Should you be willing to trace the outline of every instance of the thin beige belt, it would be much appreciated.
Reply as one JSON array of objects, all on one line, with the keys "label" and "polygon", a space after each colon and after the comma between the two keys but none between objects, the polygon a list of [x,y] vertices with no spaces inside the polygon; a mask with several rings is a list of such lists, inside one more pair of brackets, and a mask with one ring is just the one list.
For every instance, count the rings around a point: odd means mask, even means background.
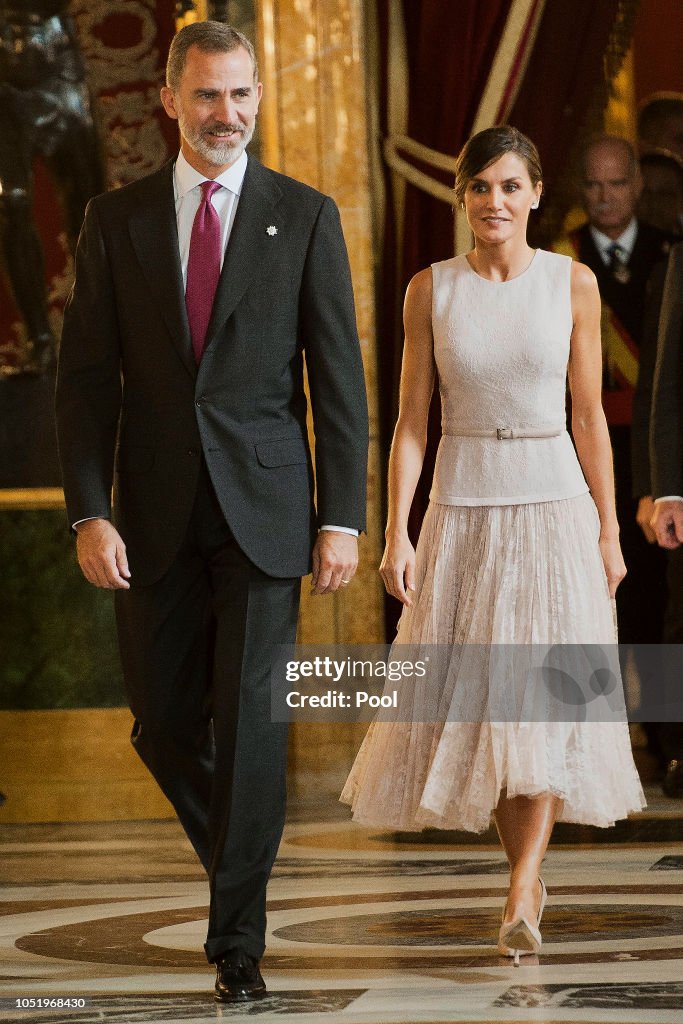
[{"label": "thin beige belt", "polygon": [[493,429],[465,429],[444,431],[444,436],[469,437],[488,437],[500,440],[507,440],[521,438],[545,438],[558,436],[564,433],[565,427],[545,428],[547,429],[498,427]]}]

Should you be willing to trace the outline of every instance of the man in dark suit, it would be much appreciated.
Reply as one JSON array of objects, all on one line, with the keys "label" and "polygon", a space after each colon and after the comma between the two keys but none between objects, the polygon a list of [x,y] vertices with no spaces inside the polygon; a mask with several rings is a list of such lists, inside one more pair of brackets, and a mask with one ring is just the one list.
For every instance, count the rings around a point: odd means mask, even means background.
[{"label": "man in dark suit", "polygon": [[[633,494],[652,496],[653,490],[650,451],[650,441],[653,385],[658,345],[658,336],[667,264],[661,261],[654,269],[650,283],[650,293],[645,312],[638,378],[633,403],[632,444]],[[665,766],[662,788],[666,796],[683,798],[683,723],[669,721],[644,723],[651,745]],[[683,546],[665,551],[667,570],[666,576],[668,597],[663,621],[663,642],[669,645],[683,644]],[[647,502],[641,498],[638,511],[638,522],[649,541],[657,540],[651,521],[656,507],[651,496]],[[666,679],[667,662],[660,667],[662,679]]]},{"label": "man in dark suit", "polygon": [[[652,485],[655,502],[652,523],[659,545],[670,553],[678,570],[677,578],[673,582],[680,590],[683,585],[681,577],[683,540],[683,243],[678,243],[671,250],[662,298],[653,389],[650,428],[650,454]],[[669,722],[662,726],[664,744],[668,746],[669,759],[665,790],[669,796],[683,796],[683,725],[679,722]],[[683,644],[683,625],[678,621],[678,631],[669,637],[670,643]],[[680,664],[669,684],[680,690]]]},{"label": "man in dark suit", "polygon": [[[336,207],[331,199],[246,157],[261,94],[253,48],[240,33],[218,22],[201,22],[182,29],[171,46],[162,101],[168,114],[179,121],[182,152],[159,172],[90,202],[78,247],[75,283],[65,313],[57,389],[58,434],[69,520],[76,528],[79,563],[90,582],[114,589],[124,677],[135,721],[132,742],[174,807],[210,879],[211,898],[206,954],[217,966],[216,998],[227,1001],[259,997],[266,991],[258,966],[264,949],[266,885],[281,836],[285,810],[286,725],[270,721],[270,670],[273,645],[295,640],[301,576],[313,570],[313,594],[329,593],[350,581],[357,564],[357,533],[364,529],[367,443],[367,412],[348,261]],[[316,511],[303,379],[305,352],[315,433]]]},{"label": "man in dark suit", "polygon": [[[636,154],[627,139],[604,135],[592,140],[584,152],[582,193],[588,222],[569,236],[567,251],[591,268],[596,276],[602,301],[603,401],[613,451],[617,510],[620,527],[620,539],[628,573],[618,590],[616,596],[620,644],[660,644],[666,599],[665,558],[652,542],[653,536],[646,538],[637,521],[650,521],[652,502],[649,490],[642,490],[634,497],[631,464],[631,431],[634,393],[638,371],[650,277],[656,264],[665,258],[668,247],[667,235],[637,219],[635,213],[642,186]],[[649,665],[641,664],[643,677]],[[647,678],[640,681],[647,687]]]}]

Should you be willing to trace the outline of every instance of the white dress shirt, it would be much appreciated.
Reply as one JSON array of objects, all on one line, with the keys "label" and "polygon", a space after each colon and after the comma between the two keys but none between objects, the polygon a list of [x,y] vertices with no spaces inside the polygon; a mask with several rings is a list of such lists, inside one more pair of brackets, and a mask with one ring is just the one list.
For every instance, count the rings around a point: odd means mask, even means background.
[{"label": "white dress shirt", "polygon": [[616,243],[624,254],[621,258],[623,263],[627,263],[630,259],[636,240],[638,229],[637,219],[633,217],[622,234],[616,239],[611,238],[591,225],[590,232],[592,239],[605,265],[609,266],[612,257],[610,250]]},{"label": "white dress shirt", "polygon": [[[186,286],[190,244],[193,223],[202,198],[200,186],[207,178],[192,167],[180,151],[176,160],[173,180],[180,255],[184,289]],[[233,165],[213,180],[222,186],[213,194],[211,202],[220,219],[221,231],[221,269],[235,216],[248,161],[247,156],[244,152]]]},{"label": "white dress shirt", "polygon": [[[191,165],[180,150],[175,163],[173,181],[180,256],[184,290],[186,286],[191,234],[194,221],[201,199],[201,184],[207,179]],[[248,162],[247,155],[245,151],[237,161],[213,180],[222,186],[213,194],[211,202],[220,219],[221,231],[221,269],[234,220]],[[358,537],[358,530],[344,526],[321,525],[320,530],[341,532]],[[88,519],[82,519],[73,524],[74,528]]]}]

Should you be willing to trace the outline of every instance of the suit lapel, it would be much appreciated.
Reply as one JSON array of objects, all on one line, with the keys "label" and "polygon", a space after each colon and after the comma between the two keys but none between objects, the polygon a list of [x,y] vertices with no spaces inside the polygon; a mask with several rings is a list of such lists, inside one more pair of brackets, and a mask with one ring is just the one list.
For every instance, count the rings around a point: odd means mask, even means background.
[{"label": "suit lapel", "polygon": [[579,259],[592,269],[595,274],[599,278],[607,273],[607,268],[594,241],[588,225],[586,225],[581,229],[579,229],[580,243]]},{"label": "suit lapel", "polygon": [[633,248],[629,260],[629,265],[632,265],[634,269],[640,269],[643,263],[650,262],[646,258],[648,247],[648,240],[646,236],[646,232],[642,229],[640,222],[638,222],[637,232]]},{"label": "suit lapel", "polygon": [[250,156],[242,187],[217,289],[207,334],[205,350],[214,343],[217,334],[235,309],[274,244],[274,233],[267,228],[276,228],[275,235],[281,229],[281,223],[273,213],[281,194],[273,174]]},{"label": "suit lapel", "polygon": [[174,344],[188,372],[196,378],[197,369],[193,355],[183,287],[173,189],[173,161],[166,164],[149,179],[149,190],[145,203],[140,203],[129,221],[129,232],[151,294],[157,302]]}]

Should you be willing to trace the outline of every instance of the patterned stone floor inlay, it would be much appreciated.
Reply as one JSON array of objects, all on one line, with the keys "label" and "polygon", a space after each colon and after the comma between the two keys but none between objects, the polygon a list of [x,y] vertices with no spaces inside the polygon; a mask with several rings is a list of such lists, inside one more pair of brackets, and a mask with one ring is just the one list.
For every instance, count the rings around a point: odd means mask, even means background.
[{"label": "patterned stone floor inlay", "polygon": [[7,1015],[3,1020],[34,1024],[97,1024],[103,1021],[113,1024],[147,1024],[152,1021],[185,1024],[207,1020],[264,1017],[269,1015],[302,1014],[324,1015],[343,1010],[354,1000],[363,994],[363,990],[311,990],[305,991],[276,992],[248,1006],[222,1004],[218,1007],[210,994],[162,996],[151,993],[141,998],[116,996],[90,998],[83,1009],[36,1011],[16,1009],[10,1000],[0,1004],[0,1011]]},{"label": "patterned stone floor inlay", "polygon": [[[350,945],[460,946],[465,945],[481,946],[496,933],[499,915],[473,906],[463,916],[456,910],[414,910],[311,921],[278,929],[273,934],[278,938],[310,943]],[[611,938],[625,939],[667,936],[683,937],[683,907],[632,907],[616,904],[604,906],[583,904],[578,914],[571,908],[549,909],[544,918],[542,931],[547,944],[559,941],[572,931],[575,939],[588,938],[592,943]]]},{"label": "patterned stone floor inlay", "polygon": [[[624,821],[620,821],[611,829],[559,822],[554,829],[555,842],[565,844],[584,844],[599,845],[620,842],[683,842],[683,821],[680,817],[654,818],[645,815]],[[387,833],[383,840],[388,843],[410,844],[415,841],[440,845],[444,841],[452,845],[459,845],[464,842],[475,843],[494,843],[497,835],[493,829],[473,837],[461,832],[445,832],[442,839],[439,830],[429,829],[419,833],[407,832]]]},{"label": "patterned stone floor inlay", "polygon": [[557,1007],[579,1009],[630,1010],[683,1010],[683,983],[671,983],[661,984],[602,984],[517,986],[509,988],[501,997],[494,1001],[494,1006],[541,1008]]},{"label": "patterned stone floor inlay", "polygon": [[679,856],[675,855],[670,855],[660,858],[650,869],[654,871],[683,871],[683,855]]},{"label": "patterned stone floor inlay", "polygon": [[[498,954],[495,943],[508,882],[507,865],[493,833],[485,838],[451,834],[398,835],[352,824],[327,796],[320,803],[294,804],[269,890],[267,947],[262,968],[270,991],[266,999],[247,1006],[218,1006],[212,999],[214,973],[202,954],[208,913],[208,884],[176,822],[0,826],[0,1024],[96,1024],[197,1024],[254,1019],[291,1024],[300,1018],[332,1024],[619,1024],[683,1024],[683,842],[671,840],[672,828],[658,829],[657,815],[636,818],[619,832],[610,829],[594,844],[588,831],[576,829],[570,842],[558,833],[543,866],[549,898],[542,926],[544,944],[540,956],[523,957],[519,968]],[[84,998],[86,1006],[61,1012],[14,1005],[19,998]],[[664,803],[657,797],[662,821],[683,821],[683,801]]]},{"label": "patterned stone floor inlay", "polygon": [[445,875],[449,876],[474,874],[478,875],[499,874],[506,869],[506,863],[504,859],[486,861],[466,860],[455,862],[451,859],[413,859],[369,860],[357,857],[351,864],[348,860],[311,858],[304,861],[289,857],[276,862],[272,877],[297,878],[308,876],[323,877],[364,876],[368,877],[395,876],[407,877],[413,875]]}]

